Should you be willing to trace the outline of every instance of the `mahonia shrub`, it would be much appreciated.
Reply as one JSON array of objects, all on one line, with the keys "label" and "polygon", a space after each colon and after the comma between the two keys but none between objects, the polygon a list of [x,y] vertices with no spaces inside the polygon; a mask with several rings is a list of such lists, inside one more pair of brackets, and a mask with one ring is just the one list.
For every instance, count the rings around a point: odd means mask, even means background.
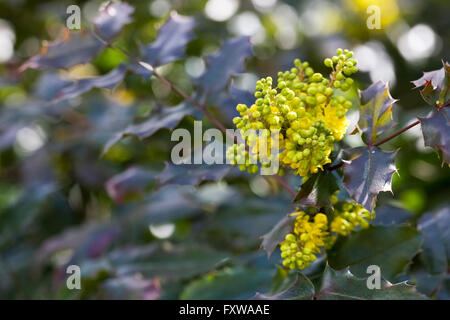
[{"label": "mahonia shrub", "polygon": [[[61,39],[46,43],[41,51],[24,62],[17,70],[23,77],[27,69],[47,70],[33,86],[25,85],[18,92],[33,87],[26,100],[18,99],[11,87],[19,79],[1,79],[0,102],[9,101],[0,115],[0,149],[7,151],[1,164],[7,180],[22,176],[24,185],[13,204],[2,200],[2,267],[23,265],[18,259],[36,251],[38,259],[27,259],[26,268],[1,274],[0,294],[20,284],[28,294],[31,281],[38,279],[60,279],[66,263],[94,267],[94,272],[83,272],[83,289],[70,292],[79,297],[98,297],[97,287],[115,299],[121,291],[138,291],[132,297],[157,298],[172,295],[186,299],[217,298],[218,293],[236,290],[234,298],[254,291],[256,284],[271,277],[274,265],[266,268],[252,260],[258,247],[258,235],[273,227],[263,238],[262,245],[269,254],[277,248],[281,251],[281,265],[272,283],[287,290],[255,297],[275,299],[334,298],[421,298],[420,294],[405,283],[383,282],[381,290],[369,290],[363,277],[368,265],[378,265],[385,280],[413,279],[415,271],[430,296],[442,289],[440,296],[447,297],[448,262],[436,248],[449,248],[450,212],[447,207],[440,211],[410,218],[386,215],[371,226],[379,193],[392,191],[392,176],[397,170],[395,163],[396,151],[381,150],[381,145],[420,123],[425,145],[442,153],[443,163],[450,163],[450,65],[445,61],[441,69],[427,72],[413,83],[430,109],[430,114],[385,137],[395,125],[391,115],[395,100],[390,94],[388,84],[378,81],[354,95],[358,84],[351,78],[358,69],[352,51],[338,49],[335,56],[323,60],[330,74],[317,73],[306,61],[295,60],[290,69],[278,73],[276,80],[266,76],[257,82],[253,99],[232,84],[233,76],[245,71],[245,62],[254,50],[249,37],[241,36],[224,40],[217,52],[205,58],[204,72],[188,84],[189,76],[180,74],[185,58],[210,46],[197,36],[207,29],[207,20],[170,13],[163,24],[160,17],[151,21],[143,13],[133,17],[135,8],[126,2],[114,1],[105,4],[88,28],[82,27],[81,32],[65,30]],[[231,168],[217,165],[167,163],[162,170],[162,155],[171,154],[165,135],[156,132],[183,126],[186,118],[206,119],[226,135],[230,104],[240,113],[232,121],[242,136],[225,152],[229,162],[243,171],[275,175],[266,178],[271,188],[264,192],[237,197],[234,191],[243,190],[234,179],[226,180],[231,190],[208,200],[224,188],[201,183],[224,180]],[[359,121],[351,134],[360,134],[363,143],[357,147],[346,146],[342,138],[349,132],[348,109],[359,106]],[[32,131],[41,137],[41,120],[44,146],[26,156],[16,136]],[[140,45],[137,53],[133,36],[143,34],[133,27],[158,26],[153,42]],[[87,62],[108,73],[94,76],[90,73],[80,78],[74,70]],[[171,238],[156,235],[157,225],[171,223],[176,231]],[[116,55],[124,56],[104,70],[102,60]],[[280,186],[294,198],[288,210],[285,194],[275,192]],[[159,83],[171,91],[171,95],[159,94]],[[138,12],[148,11],[147,4],[135,3]],[[186,50],[193,39],[200,50]],[[135,136],[139,141],[119,141],[128,136]],[[122,31],[129,35],[115,44]],[[7,74],[14,68],[10,65],[0,71]],[[376,208],[377,215],[383,217],[383,208]],[[118,89],[108,97],[106,89]],[[128,25],[139,16],[142,22]],[[193,196],[193,190],[200,190],[200,196]],[[314,285],[307,276],[315,276]],[[37,291],[33,296],[46,297]],[[138,87],[136,79],[144,80]],[[149,78],[153,87],[148,90]],[[246,224],[251,221],[251,232]]]}]

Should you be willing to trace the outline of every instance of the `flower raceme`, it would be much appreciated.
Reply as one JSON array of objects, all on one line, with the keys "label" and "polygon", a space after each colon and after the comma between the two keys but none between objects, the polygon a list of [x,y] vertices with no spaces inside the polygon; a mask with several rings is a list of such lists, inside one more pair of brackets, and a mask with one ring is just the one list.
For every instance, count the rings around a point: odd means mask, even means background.
[{"label": "flower raceme", "polygon": [[[335,57],[325,59],[324,64],[332,70],[329,79],[324,78],[322,74],[315,72],[308,62],[302,62],[297,58],[294,63],[295,67],[287,71],[278,73],[277,83],[274,88],[272,77],[261,78],[256,84],[255,103],[249,107],[240,103],[236,108],[240,115],[232,120],[243,136],[247,130],[279,130],[278,154],[271,154],[272,160],[277,160],[284,167],[294,169],[295,173],[302,176],[307,176],[322,170],[323,166],[331,162],[330,155],[334,148],[333,143],[342,139],[346,131],[348,124],[345,114],[353,104],[338,93],[349,90],[353,83],[350,76],[357,71],[356,60],[352,59],[353,53],[347,50],[338,49]],[[255,164],[247,165],[252,153],[256,153],[256,157],[258,161],[258,138],[247,135],[244,140],[252,152],[248,153],[239,146],[232,146],[228,149],[227,156],[232,159],[232,164],[239,164],[241,170],[247,169],[251,173],[256,172]],[[270,138],[267,143],[267,148],[271,147]],[[242,161],[237,162],[237,158]]]},{"label": "flower raceme", "polygon": [[360,205],[353,202],[339,201],[335,201],[335,206],[327,215],[320,212],[316,212],[313,207],[308,208],[307,213],[303,211],[294,212],[290,215],[296,216],[292,233],[287,234],[284,241],[280,243],[281,255],[283,262],[283,266],[291,269],[298,268],[301,270],[307,268],[311,262],[316,261],[316,254],[321,253],[322,249],[330,249],[336,240],[338,235],[346,236],[358,228],[366,229],[369,225],[368,220],[372,220],[375,216]]},{"label": "flower raceme", "polygon": [[359,204],[353,203],[343,202],[339,202],[336,206],[334,210],[335,217],[334,218],[330,225],[330,230],[335,233],[343,236],[347,236],[359,226],[364,229],[369,226],[368,220],[373,220],[375,215],[364,208],[364,207]]},{"label": "flower raceme", "polygon": [[328,220],[326,215],[322,213],[318,213],[312,218],[303,211],[299,211],[292,214],[297,216],[295,222],[294,229],[294,233],[286,235],[285,240],[280,244],[281,250],[281,256],[283,259],[283,265],[291,269],[297,268],[302,269],[308,267],[310,263],[316,260],[315,253],[320,253],[320,247],[324,247],[326,238],[328,234],[327,229]]}]

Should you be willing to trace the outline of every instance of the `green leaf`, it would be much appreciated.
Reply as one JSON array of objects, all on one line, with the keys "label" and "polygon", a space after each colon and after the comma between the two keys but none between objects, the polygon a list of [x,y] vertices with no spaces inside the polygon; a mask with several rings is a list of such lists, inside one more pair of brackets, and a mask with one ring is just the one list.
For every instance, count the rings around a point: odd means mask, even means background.
[{"label": "green leaf", "polygon": [[401,206],[397,206],[393,204],[387,204],[376,208],[376,214],[375,219],[371,221],[371,225],[376,226],[383,226],[402,225],[406,225],[410,224],[414,217],[414,214],[409,211]]},{"label": "green leaf", "polygon": [[424,100],[429,104],[434,107],[439,106],[443,106],[447,105],[450,101],[450,64],[447,62],[443,62],[443,68],[429,72],[424,72],[423,76],[419,79],[411,82],[415,85],[415,88],[423,87],[420,92]]},{"label": "green leaf", "polygon": [[207,275],[198,280],[194,281],[187,285],[181,295],[181,299],[209,300],[218,299],[248,299],[253,296],[260,290],[267,290],[270,286],[271,280],[274,270],[266,268],[249,268],[237,267],[235,268],[228,268]]},{"label": "green leaf", "polygon": [[147,279],[134,275],[130,275],[126,276],[119,276],[115,278],[108,279],[102,283],[99,289],[99,294],[102,299],[117,300],[137,299],[138,300],[155,300],[159,298],[161,294],[161,287],[157,279]]},{"label": "green leaf", "polygon": [[280,268],[274,278],[274,281],[282,281],[278,286],[277,290],[272,289],[270,293],[266,294],[257,293],[252,299],[259,300],[311,300],[314,296],[315,291],[313,283],[304,275],[297,271],[289,273],[284,269]]},{"label": "green leaf", "polygon": [[299,272],[292,274],[288,274],[284,276],[285,283],[282,284],[287,287],[277,293],[261,294],[258,293],[253,299],[269,300],[304,300],[308,299],[329,300],[387,300],[426,299],[426,297],[418,292],[415,287],[404,282],[392,284],[382,278],[380,280],[380,288],[369,289],[367,285],[368,281],[366,273],[364,277],[359,278],[352,274],[348,268],[338,271],[333,269],[327,265],[323,273],[322,280],[320,286],[316,292],[313,284],[308,278]]},{"label": "green leaf", "polygon": [[395,123],[392,119],[392,106],[397,100],[391,97],[388,84],[381,81],[374,83],[365,90],[360,92],[361,105],[360,110],[360,118],[358,124],[359,129],[363,132],[363,139],[366,144],[372,144],[376,141],[378,136],[391,128]]},{"label": "green leaf", "polygon": [[[131,274],[140,273],[147,278],[156,278],[164,280],[188,279],[209,272],[218,266],[230,256],[225,253],[214,250],[203,245],[185,244],[181,244],[171,248],[165,248],[161,247],[154,251],[143,252],[143,255],[137,256],[130,253],[131,260],[124,260],[118,252],[110,255],[110,262],[119,274]],[[121,253],[127,253],[126,248]]]},{"label": "green leaf", "polygon": [[268,258],[282,240],[283,241],[285,237],[288,233],[292,232],[293,227],[293,223],[296,217],[289,215],[287,215],[277,223],[270,232],[269,232],[262,237],[262,248],[267,251]]},{"label": "green leaf", "polygon": [[384,277],[390,281],[394,280],[396,276],[403,273],[413,257],[417,254],[421,243],[421,237],[419,232],[413,228],[404,226],[400,227],[394,226],[387,227],[379,226],[357,232],[347,237],[340,237],[328,254],[330,266],[335,269],[343,269],[349,266],[351,271],[358,276],[366,276],[367,266],[374,265],[379,266]]},{"label": "green leaf", "polygon": [[421,217],[417,228],[422,232],[424,240],[422,246],[421,259],[425,266],[429,274],[435,275],[440,274],[446,274],[449,267],[450,259],[450,208],[444,208],[435,214],[429,213]]},{"label": "green leaf", "polygon": [[422,132],[424,139],[425,146],[433,147],[436,151],[441,150],[443,157],[443,162],[450,164],[450,113],[449,108],[443,108],[440,110],[433,110],[429,116],[423,118],[419,118],[421,124]]},{"label": "green leaf", "polygon": [[353,275],[348,268],[343,270],[337,271],[327,266],[324,273],[322,283],[319,294],[316,295],[319,300],[418,300],[427,299],[426,297],[418,292],[415,287],[404,282],[392,284],[381,278],[380,289],[369,289],[367,285],[367,278],[358,278]]},{"label": "green leaf", "polygon": [[294,202],[302,205],[319,207],[331,205],[331,197],[339,187],[337,183],[335,175],[331,172],[325,170],[317,173],[308,178],[306,182],[302,184],[296,196],[293,201]]},{"label": "green leaf", "polygon": [[346,151],[350,158],[350,163],[344,164],[344,185],[350,195],[356,202],[362,204],[368,211],[373,211],[376,203],[376,198],[379,192],[392,192],[391,185],[393,173],[397,172],[394,160],[397,151],[390,152],[384,151],[376,147],[359,147]]},{"label": "green leaf", "polygon": [[[213,219],[210,219],[204,229],[210,237],[219,243],[226,243],[227,246],[240,251],[251,248],[252,250],[258,247],[261,243],[260,237],[274,228],[273,227],[280,221],[280,213],[290,211],[288,199],[284,200],[271,197],[263,199],[253,196],[246,195],[242,196],[236,193],[232,193],[228,198],[224,199],[223,204],[217,209]],[[268,261],[266,257],[263,257],[264,261]]]}]

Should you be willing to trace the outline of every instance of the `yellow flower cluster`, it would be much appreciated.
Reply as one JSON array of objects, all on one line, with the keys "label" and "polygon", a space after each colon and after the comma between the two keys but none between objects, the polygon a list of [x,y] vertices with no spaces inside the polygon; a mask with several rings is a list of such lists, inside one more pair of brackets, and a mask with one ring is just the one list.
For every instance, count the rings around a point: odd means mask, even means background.
[{"label": "yellow flower cluster", "polygon": [[[296,174],[307,176],[322,170],[324,165],[331,162],[329,157],[334,148],[333,143],[342,139],[346,131],[348,124],[345,114],[353,104],[338,94],[336,90],[346,91],[352,86],[353,80],[348,77],[357,71],[356,60],[352,59],[353,53],[347,50],[338,49],[335,57],[325,59],[324,64],[332,69],[329,79],[324,78],[322,74],[314,72],[307,62],[302,62],[298,59],[295,60],[295,67],[287,71],[278,73],[277,87],[272,87],[273,81],[271,77],[263,78],[257,82],[255,95],[256,101],[252,106],[248,107],[241,103],[236,108],[240,115],[232,120],[243,136],[247,130],[276,129],[280,130],[277,155],[272,154],[272,160],[277,160],[282,166],[294,169]],[[230,147],[226,155],[234,158],[233,147]],[[244,142],[253,147],[257,139],[253,138],[253,144],[248,138]],[[271,148],[270,141],[266,147]],[[245,165],[240,169],[246,169]]]},{"label": "yellow flower cluster", "polygon": [[302,210],[293,214],[298,216],[295,221],[294,229],[294,233],[286,235],[285,240],[280,244],[281,248],[281,256],[283,259],[283,265],[292,269],[296,267],[303,269],[309,266],[310,263],[316,260],[315,253],[320,253],[320,248],[324,246],[328,234],[327,230],[328,226],[327,216],[322,213],[318,213],[312,218]]},{"label": "yellow flower cluster", "polygon": [[[374,215],[360,205],[353,202],[339,202],[335,196],[332,197],[336,199],[336,205],[330,211],[328,216],[332,217],[330,221],[324,213],[316,213],[308,214],[303,211],[299,211],[291,214],[297,216],[294,224],[293,233],[287,234],[284,241],[280,243],[281,255],[283,259],[283,266],[292,269],[296,268],[303,269],[309,266],[311,262],[316,260],[316,254],[321,252],[321,248],[330,249],[334,243],[338,235],[347,236],[358,227],[365,228],[369,226],[368,220],[372,220]],[[308,208],[307,212],[316,211],[312,208]]]},{"label": "yellow flower cluster", "polygon": [[364,229],[369,227],[369,223],[368,220],[372,220],[374,218],[374,214],[370,212],[360,205],[355,203],[339,202],[335,208],[334,213],[334,218],[330,225],[330,231],[345,236],[346,236],[356,229],[359,226]]}]

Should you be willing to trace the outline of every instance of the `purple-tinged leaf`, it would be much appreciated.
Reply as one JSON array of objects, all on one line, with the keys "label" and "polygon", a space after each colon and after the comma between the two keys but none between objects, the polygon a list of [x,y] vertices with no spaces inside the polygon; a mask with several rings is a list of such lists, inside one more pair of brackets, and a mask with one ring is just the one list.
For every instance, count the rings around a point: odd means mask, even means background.
[{"label": "purple-tinged leaf", "polygon": [[41,51],[41,53],[31,58],[20,67],[19,71],[23,71],[29,68],[35,69],[58,68],[68,69],[73,66],[86,63],[92,60],[105,46],[101,41],[91,34],[83,32],[77,33],[71,33],[67,31],[63,39],[46,44]]},{"label": "purple-tinged leaf", "polygon": [[396,124],[392,119],[392,106],[397,100],[391,97],[388,84],[381,81],[377,81],[365,90],[360,92],[361,105],[360,110],[360,118],[358,124],[359,128],[363,133],[363,139],[366,144],[371,144],[375,142],[378,136],[391,128]]},{"label": "purple-tinged leaf", "polygon": [[307,181],[302,184],[293,202],[297,203],[301,205],[320,207],[325,206],[332,206],[331,201],[331,197],[339,188],[336,178],[332,172],[322,171],[309,177]]},{"label": "purple-tinged leaf", "polygon": [[144,62],[154,67],[160,66],[182,58],[185,54],[186,45],[193,38],[193,29],[195,25],[195,20],[192,18],[179,15],[173,12],[169,18],[159,30],[156,40],[152,44],[140,47],[143,57],[143,62]]},{"label": "purple-tinged leaf", "polygon": [[140,259],[133,263],[118,265],[115,269],[117,274],[132,274],[141,273],[143,277],[156,278],[160,279],[163,283],[168,280],[186,280],[190,278],[198,276],[211,271],[220,266],[220,263],[229,258],[229,254],[225,252],[212,249],[204,245],[198,245],[191,243],[186,242],[176,245],[169,249],[163,247],[150,255],[145,259]]},{"label": "purple-tinged leaf", "polygon": [[257,293],[251,300],[312,300],[315,293],[315,289],[313,283],[306,276],[299,272],[296,272],[295,275],[294,280],[289,284],[287,288],[278,292],[265,294]]},{"label": "purple-tinged leaf", "polygon": [[245,65],[245,60],[252,55],[252,46],[249,37],[236,37],[224,43],[217,53],[206,58],[207,68],[205,72],[197,81],[198,84],[201,88],[202,93],[205,95],[213,95],[223,91],[227,85],[231,76],[243,72]]},{"label": "purple-tinged leaf", "polygon": [[128,68],[130,71],[140,76],[145,79],[150,78],[153,73],[154,69],[151,65],[142,61],[138,61],[140,62],[133,62],[129,63]]},{"label": "purple-tinged leaf", "polygon": [[[320,300],[425,300],[427,297],[418,292],[415,286],[411,285],[406,282],[407,281],[393,284],[381,278],[380,289],[369,289],[368,287],[369,279],[356,277],[348,268],[341,270],[335,270],[327,265],[319,291],[316,296]],[[384,276],[383,270],[381,267],[381,276]],[[363,276],[366,277],[367,273]]]},{"label": "purple-tinged leaf", "polygon": [[192,218],[201,214],[200,204],[193,200],[192,193],[193,187],[170,185],[159,189],[154,193],[140,201],[137,206],[130,213],[130,221],[134,220],[144,224],[155,224],[173,222],[182,219]]},{"label": "purple-tinged leaf", "polygon": [[106,183],[106,189],[109,195],[115,202],[120,204],[127,198],[133,196],[142,194],[149,185],[155,181],[155,173],[149,170],[143,168],[137,167],[132,167],[121,173],[110,178]]},{"label": "purple-tinged leaf", "polygon": [[394,160],[397,151],[390,152],[384,151],[376,147],[359,147],[347,151],[350,155],[350,162],[344,166],[344,185],[352,198],[358,203],[362,205],[368,210],[372,212],[376,203],[376,198],[379,192],[392,192],[391,185],[393,173],[397,172]]},{"label": "purple-tinged leaf", "polygon": [[78,80],[72,84],[63,88],[57,95],[57,99],[61,100],[70,99],[77,97],[82,94],[94,88],[104,88],[111,89],[115,87],[116,85],[122,81],[126,73],[127,69],[126,65],[122,64],[116,68],[104,75],[97,77],[86,78]]},{"label": "purple-tinged leaf", "polygon": [[411,82],[415,85],[415,88],[423,87],[420,92],[424,100],[429,104],[434,107],[447,105],[450,101],[450,64],[447,62],[443,62],[443,68],[429,72],[424,72],[423,76],[417,80]]},{"label": "purple-tinged leaf", "polygon": [[58,93],[64,88],[73,83],[67,79],[66,79],[59,74],[55,72],[51,72],[49,73],[45,73],[40,76],[33,89],[34,95],[40,99],[48,101],[52,100],[56,98]]},{"label": "purple-tinged leaf", "polygon": [[380,267],[384,278],[390,281],[394,281],[398,275],[403,274],[413,258],[419,252],[422,239],[421,235],[415,228],[407,226],[375,226],[359,231],[348,237],[339,237],[331,250],[328,250],[328,261],[331,267],[339,270],[348,267],[357,276],[367,276],[367,268],[372,265],[376,265]]},{"label": "purple-tinged leaf", "polygon": [[120,3],[110,3],[105,6],[100,12],[98,16],[94,19],[94,24],[99,35],[103,40],[107,41],[111,40],[119,34],[123,27],[125,25],[131,22],[131,16],[134,12],[134,8],[128,4],[118,2]]},{"label": "purple-tinged leaf", "polygon": [[269,233],[265,234],[262,238],[262,243],[261,245],[264,250],[266,250],[268,257],[269,257],[281,241],[282,242],[285,238],[285,236],[293,230],[293,225],[295,220],[295,216],[287,215],[277,223]]},{"label": "purple-tinged leaf", "polygon": [[24,123],[17,123],[4,127],[0,129],[0,151],[1,151],[10,147],[16,140],[16,136],[19,130],[26,126],[26,124]]},{"label": "purple-tinged leaf", "polygon": [[191,115],[196,115],[197,111],[189,103],[181,103],[181,104],[173,107],[161,108],[156,114],[152,114],[149,119],[141,123],[130,125],[122,131],[115,134],[115,136],[108,141],[105,146],[103,152],[104,154],[113,145],[125,136],[135,136],[141,140],[150,136],[162,128],[166,128],[170,130],[174,129],[185,116]]},{"label": "purple-tinged leaf", "polygon": [[442,150],[443,162],[450,164],[450,112],[448,107],[444,107],[439,110],[433,110],[429,116],[423,118],[419,118],[421,125],[422,132],[424,139],[425,146],[431,147],[437,151]]},{"label": "purple-tinged leaf", "polygon": [[210,165],[204,164],[199,165],[195,164],[184,164],[176,165],[167,163],[165,168],[158,177],[158,185],[162,186],[170,184],[179,185],[189,185],[196,186],[205,181],[220,181],[231,169],[230,165],[222,164],[224,165],[214,164]]},{"label": "purple-tinged leaf", "polygon": [[377,206],[375,219],[371,223],[371,225],[376,226],[386,226],[407,225],[414,219],[414,214],[404,208],[391,205],[384,205],[378,208]]},{"label": "purple-tinged leaf", "polygon": [[48,257],[55,252],[65,249],[74,249],[75,251],[71,260],[74,261],[79,262],[85,259],[94,258],[100,256],[118,236],[120,232],[120,227],[108,224],[86,224],[79,227],[75,227],[67,230],[48,239],[44,242],[37,253],[37,258],[39,262],[43,262]]},{"label": "purple-tinged leaf", "polygon": [[243,300],[251,298],[259,290],[264,291],[269,289],[271,284],[271,278],[273,274],[273,268],[253,267],[246,268],[238,266],[215,271],[191,282],[186,285],[180,296],[181,300],[221,300],[225,299],[238,300]]},{"label": "purple-tinged leaf", "polygon": [[117,300],[123,299],[124,300],[132,299],[145,300],[157,300],[161,294],[161,287],[158,279],[146,279],[140,276],[134,275],[126,275],[106,280],[101,286],[100,289],[102,298]]},{"label": "purple-tinged leaf", "polygon": [[221,93],[218,98],[218,101],[216,105],[221,109],[219,110],[230,123],[232,123],[232,119],[237,116],[240,116],[236,109],[237,104],[242,103],[250,106],[254,103],[255,99],[254,95],[250,91],[242,90],[236,87],[231,84],[229,87],[227,92]]},{"label": "purple-tinged leaf", "polygon": [[429,213],[422,216],[418,224],[418,230],[423,233],[424,240],[422,246],[422,251],[420,257],[424,264],[429,274],[435,275],[440,274],[446,274],[450,263],[450,208],[444,208],[435,214]]}]

